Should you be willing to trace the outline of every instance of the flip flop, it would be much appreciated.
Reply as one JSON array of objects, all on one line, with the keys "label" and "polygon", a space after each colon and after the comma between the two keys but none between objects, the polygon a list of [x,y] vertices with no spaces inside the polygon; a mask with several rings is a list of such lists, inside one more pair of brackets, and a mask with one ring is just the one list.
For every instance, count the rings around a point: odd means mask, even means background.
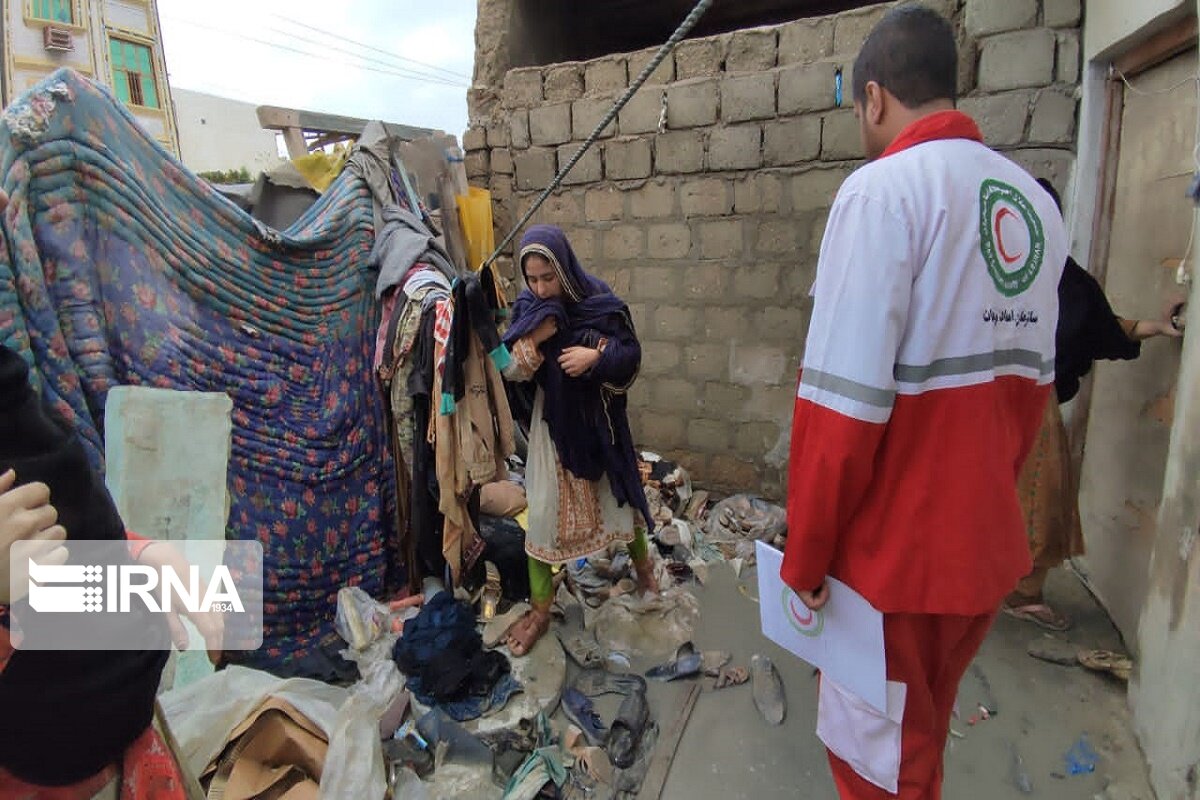
[{"label": "flip flop", "polygon": [[693,643],[687,642],[679,647],[673,660],[652,668],[646,672],[646,676],[655,680],[670,681],[695,676],[701,673],[703,665],[703,656],[695,650]]},{"label": "flip flop", "polygon": [[1005,604],[1003,608],[1004,613],[1019,620],[1030,622],[1046,630],[1054,632],[1064,632],[1072,627],[1072,621],[1043,602],[1017,606]]},{"label": "flip flop", "polygon": [[631,767],[637,759],[638,748],[649,719],[649,710],[644,693],[636,692],[625,698],[609,730],[606,748],[612,763],[623,770]]},{"label": "flip flop", "polygon": [[506,636],[508,647],[513,657],[520,658],[528,655],[550,628],[550,614],[539,615],[531,608],[515,623],[511,626]]},{"label": "flip flop", "polygon": [[749,673],[747,669],[743,667],[727,667],[720,670],[714,681],[713,690],[719,690],[725,688],[742,685],[748,682],[749,678]]},{"label": "flip flop", "polygon": [[765,721],[772,725],[781,725],[786,715],[786,701],[783,684],[778,672],[770,659],[765,656],[757,654],[752,657],[750,670],[753,687],[754,704]]},{"label": "flip flop", "polygon": [[1088,650],[1078,653],[1078,662],[1087,669],[1099,672],[1107,672],[1124,681],[1128,681],[1132,674],[1134,664],[1130,658],[1121,654],[1106,650]]},{"label": "flip flop", "polygon": [[496,647],[503,642],[509,631],[531,608],[527,603],[518,603],[504,613],[491,619],[484,627],[482,635],[484,647],[490,649]]},{"label": "flip flop", "polygon": [[562,706],[564,713],[571,722],[580,729],[591,744],[598,745],[604,742],[608,732],[602,721],[595,711],[592,701],[581,692],[570,687],[564,690],[562,696]]},{"label": "flip flop", "polygon": [[577,634],[573,636],[565,637],[560,633],[559,638],[564,649],[576,664],[585,669],[589,669],[603,666],[605,662],[602,649],[594,636],[587,634]]},{"label": "flip flop", "polygon": [[627,695],[637,692],[645,692],[647,688],[646,681],[640,676],[632,674],[615,674],[599,669],[589,669],[580,673],[574,681],[574,687],[583,694],[590,697],[595,697],[607,694]]}]

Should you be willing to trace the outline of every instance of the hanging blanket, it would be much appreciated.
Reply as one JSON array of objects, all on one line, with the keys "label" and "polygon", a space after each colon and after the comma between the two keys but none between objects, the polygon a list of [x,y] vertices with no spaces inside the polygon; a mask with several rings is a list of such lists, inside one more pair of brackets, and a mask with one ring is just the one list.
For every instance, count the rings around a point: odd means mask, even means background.
[{"label": "hanging blanket", "polygon": [[265,548],[264,647],[237,660],[278,673],[328,677],[333,664],[325,654],[341,645],[332,629],[338,588],[355,583],[377,596],[383,585],[384,543],[390,532],[394,487],[382,420],[382,403],[369,367],[378,314],[373,295],[376,276],[368,265],[373,243],[373,203],[363,179],[346,171],[308,212],[281,234],[258,223],[176,162],[109,93],[72,71],[60,70],[11,105],[0,120],[0,184],[12,197],[0,231],[0,341],[18,351],[34,366],[39,390],[80,430],[96,468],[103,469],[103,417],[107,390],[123,384],[226,393],[234,400],[228,537],[259,540]]}]

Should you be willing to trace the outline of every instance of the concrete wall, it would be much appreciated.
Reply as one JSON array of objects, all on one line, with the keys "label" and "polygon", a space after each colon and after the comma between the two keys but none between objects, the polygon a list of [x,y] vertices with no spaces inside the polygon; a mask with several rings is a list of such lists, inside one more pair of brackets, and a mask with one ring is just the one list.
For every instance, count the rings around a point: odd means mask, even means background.
[{"label": "concrete wall", "polygon": [[173,92],[180,139],[181,157],[184,164],[195,172],[236,170],[244,167],[253,175],[276,166],[283,160],[279,155],[276,132],[264,130],[259,123],[255,105],[217,96],[176,88]]},{"label": "concrete wall", "polygon": [[[534,219],[565,228],[583,262],[630,303],[644,348],[644,371],[631,396],[631,416],[639,442],[680,460],[703,482],[720,487],[782,492],[795,382],[811,307],[808,296],[827,213],[837,188],[861,158],[857,124],[850,106],[850,70],[862,40],[887,7],[874,8],[687,41],[657,71]],[[1079,64],[1079,3],[938,0],[936,7],[954,17],[961,33],[963,108],[978,119],[989,142],[1063,187],[1073,161]],[[653,53],[647,50],[584,62],[506,71],[500,88],[480,83],[511,61],[505,36],[477,30],[476,84],[471,93],[472,128],[464,139],[471,182],[492,190],[498,238],[504,234],[574,152]],[[485,0],[480,6],[493,26],[506,18],[502,0]],[[844,69],[846,100],[836,107],[834,74]]]}]

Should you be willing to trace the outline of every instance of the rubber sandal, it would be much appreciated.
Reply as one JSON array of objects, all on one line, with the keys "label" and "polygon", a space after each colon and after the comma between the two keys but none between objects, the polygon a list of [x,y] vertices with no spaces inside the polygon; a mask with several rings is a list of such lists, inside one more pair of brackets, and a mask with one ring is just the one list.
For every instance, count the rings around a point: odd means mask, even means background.
[{"label": "rubber sandal", "polygon": [[594,636],[587,634],[577,634],[573,636],[565,637],[560,633],[559,638],[564,649],[576,664],[585,669],[589,669],[603,666],[605,662],[602,649]]},{"label": "rubber sandal", "polygon": [[679,647],[673,660],[652,668],[645,673],[648,678],[663,681],[671,681],[683,678],[693,677],[701,673],[703,665],[703,656],[695,650],[694,646],[690,641]]},{"label": "rubber sandal", "polygon": [[496,647],[503,642],[512,627],[532,609],[527,603],[518,603],[503,614],[495,617],[485,625],[482,635],[484,647],[490,649]]},{"label": "rubber sandal", "polygon": [[1043,603],[1018,606],[1005,605],[1003,609],[1004,613],[1014,618],[1032,623],[1046,630],[1054,632],[1063,632],[1071,628],[1072,622],[1049,606]]},{"label": "rubber sandal", "polygon": [[625,697],[616,718],[611,725],[606,746],[610,759],[615,766],[624,769],[631,767],[637,759],[638,748],[649,719],[649,711],[645,695],[639,691]]},{"label": "rubber sandal", "polygon": [[641,676],[632,674],[616,674],[600,669],[590,669],[582,671],[576,678],[572,686],[588,697],[595,697],[608,694],[628,695],[637,692],[645,692],[647,688],[646,682]]},{"label": "rubber sandal", "polygon": [[1132,674],[1134,664],[1130,658],[1116,652],[1105,650],[1088,650],[1078,653],[1078,659],[1081,666],[1093,671],[1109,673],[1123,681],[1128,681]]},{"label": "rubber sandal", "polygon": [[751,658],[750,672],[753,685],[753,694],[754,704],[765,721],[772,725],[781,725],[786,715],[786,700],[781,677],[769,657],[757,654]]},{"label": "rubber sandal", "polygon": [[515,623],[511,626],[506,637],[506,643],[512,655],[518,659],[529,654],[550,628],[550,619],[549,610],[542,614],[532,608]]},{"label": "rubber sandal", "polygon": [[489,561],[485,563],[485,571],[486,577],[481,598],[480,618],[486,622],[492,620],[496,615],[499,603],[502,597],[501,578],[499,571],[495,564]]},{"label": "rubber sandal", "polygon": [[608,731],[603,722],[595,711],[592,700],[576,689],[570,687],[563,690],[562,701],[563,712],[571,722],[580,729],[591,744],[598,745],[605,741]]}]

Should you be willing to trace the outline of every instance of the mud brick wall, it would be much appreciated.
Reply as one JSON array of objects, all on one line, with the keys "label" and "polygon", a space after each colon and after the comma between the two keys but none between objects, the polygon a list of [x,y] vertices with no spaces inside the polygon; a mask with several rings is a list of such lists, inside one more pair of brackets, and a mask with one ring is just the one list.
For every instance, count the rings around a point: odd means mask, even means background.
[{"label": "mud brick wall", "polygon": [[[678,460],[708,486],[783,494],[794,389],[811,308],[810,290],[829,207],[840,183],[861,161],[857,123],[851,107],[851,70],[859,46],[888,4],[683,42],[635,96],[533,219],[563,226],[586,267],[607,281],[630,305],[645,350],[642,375],[631,395],[631,418],[639,444]],[[504,4],[512,0],[482,0],[477,35],[476,83],[470,94],[472,125],[464,140],[471,183],[491,190],[498,241],[554,177],[654,52],[616,54],[586,62],[507,70]],[[1062,187],[1073,164],[1080,62],[1080,0],[940,0],[928,3],[953,19],[959,32],[961,108],[979,121],[988,143]],[[835,70],[844,71],[844,105],[835,104]],[[501,267],[514,278],[511,258]]]}]

